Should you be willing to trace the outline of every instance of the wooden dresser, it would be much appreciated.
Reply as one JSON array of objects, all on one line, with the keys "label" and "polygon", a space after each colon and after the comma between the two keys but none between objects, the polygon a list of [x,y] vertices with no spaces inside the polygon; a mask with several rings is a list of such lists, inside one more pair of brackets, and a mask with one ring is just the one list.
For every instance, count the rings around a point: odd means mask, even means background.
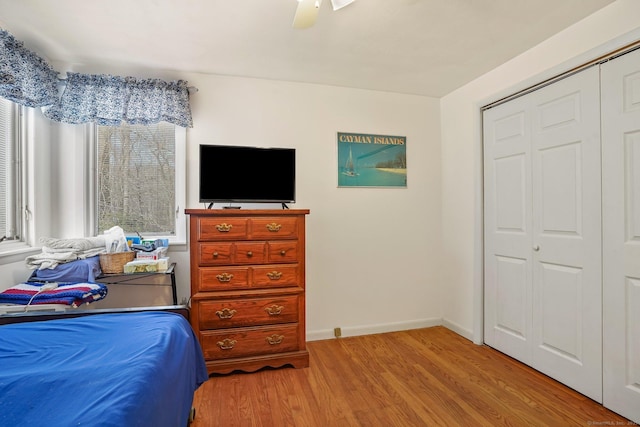
[{"label": "wooden dresser", "polygon": [[191,317],[191,324],[201,344],[209,373],[228,373],[235,370],[252,371],[265,367],[279,367],[287,364],[297,368],[308,367],[309,357],[306,348],[305,315],[305,219],[310,210],[262,210],[186,209],[186,214],[190,215]]}]

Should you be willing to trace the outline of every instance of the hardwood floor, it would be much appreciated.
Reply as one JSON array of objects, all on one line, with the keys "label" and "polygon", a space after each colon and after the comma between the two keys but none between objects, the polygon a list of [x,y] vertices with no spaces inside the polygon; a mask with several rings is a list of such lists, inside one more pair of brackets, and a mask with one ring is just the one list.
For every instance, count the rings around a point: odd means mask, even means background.
[{"label": "hardwood floor", "polygon": [[302,369],[284,368],[263,370],[253,373],[234,373],[227,375],[214,375],[196,391],[194,402],[197,414],[191,427],[224,426],[306,426],[313,427],[354,426],[540,426],[636,425],[597,403],[526,366],[486,346],[478,346],[443,327],[434,327],[399,332],[308,342],[307,346],[310,353],[310,367]]}]

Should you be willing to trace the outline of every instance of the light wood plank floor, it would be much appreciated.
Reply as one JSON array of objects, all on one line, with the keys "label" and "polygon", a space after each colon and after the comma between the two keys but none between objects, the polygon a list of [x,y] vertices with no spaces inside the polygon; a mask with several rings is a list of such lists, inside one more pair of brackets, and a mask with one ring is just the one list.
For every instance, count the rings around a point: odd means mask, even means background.
[{"label": "light wood plank floor", "polygon": [[486,346],[478,346],[443,327],[434,327],[400,332],[309,342],[310,367],[302,369],[289,368],[267,369],[252,373],[234,373],[227,375],[214,375],[196,391],[194,402],[197,414],[191,427],[225,426],[308,426],[312,427],[357,426],[545,426],[634,425],[626,419],[606,409],[599,404],[522,364]]}]

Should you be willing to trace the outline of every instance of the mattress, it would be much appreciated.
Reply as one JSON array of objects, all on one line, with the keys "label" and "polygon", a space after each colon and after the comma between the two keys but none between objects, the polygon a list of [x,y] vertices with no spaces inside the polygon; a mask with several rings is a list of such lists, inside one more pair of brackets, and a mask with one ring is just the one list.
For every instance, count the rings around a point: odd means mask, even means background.
[{"label": "mattress", "polygon": [[0,325],[0,425],[7,426],[165,426],[187,426],[194,392],[208,377],[201,349],[189,324],[181,315],[167,312],[152,311],[148,312],[101,314],[73,318]]}]

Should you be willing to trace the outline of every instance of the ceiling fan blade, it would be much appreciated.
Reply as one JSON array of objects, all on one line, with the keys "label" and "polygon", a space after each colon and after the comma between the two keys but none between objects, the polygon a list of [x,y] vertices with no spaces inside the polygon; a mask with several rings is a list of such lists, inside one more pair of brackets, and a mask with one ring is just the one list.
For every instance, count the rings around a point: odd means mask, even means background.
[{"label": "ceiling fan blade", "polygon": [[299,0],[294,19],[293,24],[293,28],[300,29],[311,27],[315,23],[322,0]]},{"label": "ceiling fan blade", "polygon": [[335,11],[344,7],[347,6],[355,1],[356,0],[331,0],[332,6],[334,11]]}]

